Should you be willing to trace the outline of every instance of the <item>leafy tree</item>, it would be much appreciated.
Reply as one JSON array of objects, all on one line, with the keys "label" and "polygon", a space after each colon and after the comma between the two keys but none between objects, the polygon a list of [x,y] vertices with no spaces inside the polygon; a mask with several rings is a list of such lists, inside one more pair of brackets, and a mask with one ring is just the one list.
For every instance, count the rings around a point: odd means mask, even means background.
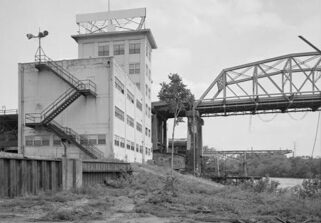
[{"label": "leafy tree", "polygon": [[168,106],[170,112],[174,114],[174,118],[172,136],[172,145],[171,152],[172,156],[171,163],[171,170],[173,170],[174,150],[174,140],[175,128],[179,123],[183,121],[179,114],[184,111],[191,109],[194,101],[194,97],[190,90],[186,88],[186,85],[182,82],[182,78],[178,74],[174,73],[169,75],[168,77],[170,81],[169,83],[163,82],[160,84],[161,88],[158,94],[158,98],[162,101],[166,102]]}]

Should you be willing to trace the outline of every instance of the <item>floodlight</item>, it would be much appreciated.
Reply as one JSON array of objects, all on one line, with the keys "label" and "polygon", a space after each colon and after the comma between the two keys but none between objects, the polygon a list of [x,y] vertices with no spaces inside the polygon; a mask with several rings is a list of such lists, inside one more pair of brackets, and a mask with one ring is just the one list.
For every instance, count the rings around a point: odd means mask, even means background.
[{"label": "floodlight", "polygon": [[28,39],[34,38],[34,35],[29,33],[27,34],[26,35]]},{"label": "floodlight", "polygon": [[45,55],[41,46],[41,39],[47,36],[50,33],[46,30],[45,30],[42,32],[39,31],[37,36],[34,35],[29,33],[30,34],[26,34],[26,35],[29,40],[33,38],[38,38],[39,44],[38,48],[36,52],[35,59],[36,57],[36,61],[42,62],[41,61]]}]

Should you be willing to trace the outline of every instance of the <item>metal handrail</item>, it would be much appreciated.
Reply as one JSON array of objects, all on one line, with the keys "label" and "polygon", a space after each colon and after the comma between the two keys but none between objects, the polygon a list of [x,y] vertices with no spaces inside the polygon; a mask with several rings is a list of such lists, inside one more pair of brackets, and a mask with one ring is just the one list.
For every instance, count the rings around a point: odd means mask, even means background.
[{"label": "metal handrail", "polygon": [[96,85],[93,81],[86,79],[88,80],[83,80],[89,83],[88,84],[84,83],[81,82],[84,82],[80,80],[73,75],[66,69],[57,63],[47,56],[45,55],[41,55],[39,58],[39,55],[36,55],[35,58],[36,62],[42,63],[46,63],[47,65],[51,66],[51,68],[61,75],[65,77],[65,79],[68,79],[71,84],[78,89],[79,85],[81,86],[83,84],[87,85],[90,87],[87,89],[82,89],[85,90],[89,90],[94,89],[94,92],[96,92]]},{"label": "metal handrail", "polygon": [[18,114],[18,110],[16,109],[3,109],[5,110],[0,110],[0,115],[5,115]]},{"label": "metal handrail", "polygon": [[46,118],[48,113],[55,109],[64,102],[72,95],[77,92],[74,88],[70,88],[62,94],[53,102],[46,107],[41,113],[41,115],[45,118]]},{"label": "metal handrail", "polygon": [[[64,127],[55,121],[51,121],[51,125],[52,124],[58,128],[62,131],[67,135],[70,137],[72,137],[76,142],[80,144],[81,140],[83,140],[88,139],[85,137],[80,135],[72,129],[68,127]],[[92,144],[88,144],[83,146],[93,154],[98,157],[103,157],[104,154],[93,145]]]},{"label": "metal handrail", "polygon": [[304,92],[296,92],[290,93],[292,92],[282,93],[270,93],[269,95],[265,94],[255,95],[249,95],[234,96],[230,96],[223,98],[224,97],[220,98],[210,99],[204,99],[200,102],[216,101],[220,101],[226,99],[224,100],[231,99],[242,99],[240,98],[254,99],[258,97],[259,98],[268,98],[271,96],[299,96],[315,94],[314,95],[320,94],[321,96],[321,92],[315,91],[306,91]]}]

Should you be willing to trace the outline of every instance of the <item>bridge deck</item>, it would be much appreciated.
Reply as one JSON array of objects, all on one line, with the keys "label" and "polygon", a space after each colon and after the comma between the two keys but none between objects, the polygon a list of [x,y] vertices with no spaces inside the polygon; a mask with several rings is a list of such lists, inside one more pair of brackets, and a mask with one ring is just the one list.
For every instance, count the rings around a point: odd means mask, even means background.
[{"label": "bridge deck", "polygon": [[269,113],[288,112],[301,110],[312,111],[316,111],[321,105],[321,94],[306,94],[304,95],[297,95],[292,97],[282,96],[277,96],[252,99],[246,98],[233,98],[224,100],[222,99],[215,99],[215,101],[203,101],[198,105],[197,109],[202,116],[218,116],[250,114],[263,113]]}]

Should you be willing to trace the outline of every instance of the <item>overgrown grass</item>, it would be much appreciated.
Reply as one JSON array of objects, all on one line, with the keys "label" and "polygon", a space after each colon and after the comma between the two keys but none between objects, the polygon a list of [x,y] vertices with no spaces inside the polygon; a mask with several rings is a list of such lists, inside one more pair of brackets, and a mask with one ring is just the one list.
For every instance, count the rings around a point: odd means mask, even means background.
[{"label": "overgrown grass", "polygon": [[[117,179],[107,179],[105,185],[97,185],[93,187],[85,187],[78,189],[56,193],[43,193],[37,196],[31,196],[0,202],[0,209],[5,208],[15,211],[38,211],[40,216],[34,218],[39,221],[83,221],[106,218],[106,212],[118,211],[113,209],[118,198],[125,197],[135,205],[134,212],[144,214],[150,214],[160,217],[180,217],[184,219],[193,219],[212,216],[225,218],[242,219],[260,219],[260,222],[272,222],[271,219],[277,216],[292,222],[302,222],[308,219],[312,219],[316,222],[321,222],[321,197],[299,195],[298,189],[279,190],[276,183],[267,179],[245,183],[238,186],[217,186],[213,183],[189,176],[178,174],[171,177],[168,170],[154,166],[136,165],[134,175],[125,174]],[[314,180],[309,182],[301,188],[307,195],[310,190],[316,193],[320,190]]]}]

